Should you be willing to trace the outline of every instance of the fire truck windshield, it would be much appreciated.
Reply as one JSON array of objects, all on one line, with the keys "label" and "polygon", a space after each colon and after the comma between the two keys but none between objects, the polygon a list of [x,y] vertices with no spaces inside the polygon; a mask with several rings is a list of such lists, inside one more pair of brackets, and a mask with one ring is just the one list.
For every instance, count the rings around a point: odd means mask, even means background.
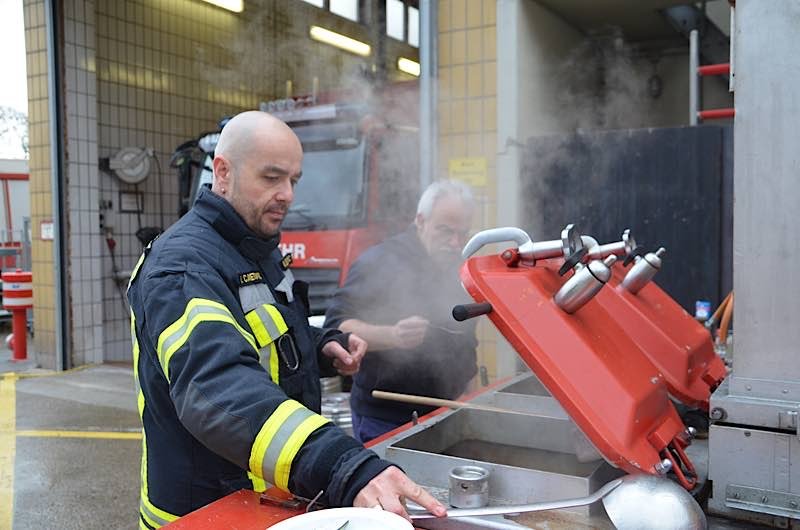
[{"label": "fire truck windshield", "polygon": [[366,216],[365,199],[366,195],[365,174],[365,142],[354,122],[322,122],[292,126],[303,146],[304,156],[302,167],[303,175],[296,187],[294,200],[282,227],[288,230],[312,230],[349,228],[363,223]]}]

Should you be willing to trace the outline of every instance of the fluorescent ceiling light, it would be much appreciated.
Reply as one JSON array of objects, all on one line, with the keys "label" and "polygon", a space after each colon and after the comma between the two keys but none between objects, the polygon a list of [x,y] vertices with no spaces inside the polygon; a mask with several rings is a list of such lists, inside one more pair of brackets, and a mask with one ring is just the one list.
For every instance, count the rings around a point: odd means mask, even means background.
[{"label": "fluorescent ceiling light", "polygon": [[408,74],[418,77],[420,76],[421,69],[420,68],[420,63],[403,57],[399,57],[397,63],[397,68],[401,71]]},{"label": "fluorescent ceiling light", "polygon": [[318,26],[311,26],[309,34],[312,39],[317,41],[322,42],[361,56],[366,56],[370,55],[371,49],[370,45],[343,35]]},{"label": "fluorescent ceiling light", "polygon": [[244,8],[243,3],[244,0],[203,0],[206,2],[212,4],[230,11],[238,13],[242,12]]}]

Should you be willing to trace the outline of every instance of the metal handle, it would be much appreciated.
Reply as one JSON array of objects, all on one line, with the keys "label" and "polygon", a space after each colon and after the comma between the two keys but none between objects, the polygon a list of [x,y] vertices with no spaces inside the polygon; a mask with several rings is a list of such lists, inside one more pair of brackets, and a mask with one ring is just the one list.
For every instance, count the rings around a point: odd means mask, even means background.
[{"label": "metal handle", "polygon": [[490,313],[492,309],[491,303],[478,303],[462,304],[454,306],[452,310],[452,315],[455,320],[460,322],[472,318]]},{"label": "metal handle", "polygon": [[467,259],[484,246],[493,243],[512,241],[516,243],[521,252],[531,245],[531,238],[526,232],[519,228],[513,227],[503,227],[491,229],[481,231],[474,235],[466,244],[462,252],[463,259]]},{"label": "metal handle", "polygon": [[[502,515],[562,509],[588,505],[598,501],[623,483],[622,479],[616,479],[608,483],[591,495],[585,497],[555,501],[518,505],[497,506],[469,509],[451,509],[447,511],[447,517],[462,517],[496,515]],[[421,513],[416,513],[410,512],[410,518],[413,520],[434,518],[435,516],[429,512]]]}]

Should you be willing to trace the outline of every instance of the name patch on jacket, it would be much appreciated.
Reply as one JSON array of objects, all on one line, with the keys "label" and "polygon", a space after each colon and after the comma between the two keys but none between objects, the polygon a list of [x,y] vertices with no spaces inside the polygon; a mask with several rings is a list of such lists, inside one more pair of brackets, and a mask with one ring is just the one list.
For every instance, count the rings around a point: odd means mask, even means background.
[{"label": "name patch on jacket", "polygon": [[244,273],[239,275],[239,285],[243,286],[255,283],[262,282],[263,278],[261,272],[257,271]]},{"label": "name patch on jacket", "polygon": [[284,271],[288,269],[291,265],[293,261],[293,257],[291,253],[286,253],[283,257],[280,263],[281,267]]}]

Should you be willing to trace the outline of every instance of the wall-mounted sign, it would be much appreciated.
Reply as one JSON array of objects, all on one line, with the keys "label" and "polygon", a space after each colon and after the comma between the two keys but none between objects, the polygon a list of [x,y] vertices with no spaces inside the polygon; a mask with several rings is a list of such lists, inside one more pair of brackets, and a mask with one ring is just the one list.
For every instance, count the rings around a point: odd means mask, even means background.
[{"label": "wall-mounted sign", "polygon": [[120,192],[119,197],[120,213],[141,213],[143,210],[143,194],[139,192]]},{"label": "wall-mounted sign", "polygon": [[481,187],[487,185],[487,169],[488,165],[486,157],[475,157],[471,158],[458,158],[449,160],[448,171],[450,179],[462,181],[474,187]]},{"label": "wall-mounted sign", "polygon": [[52,220],[42,220],[40,223],[40,240],[54,240],[54,224]]}]

